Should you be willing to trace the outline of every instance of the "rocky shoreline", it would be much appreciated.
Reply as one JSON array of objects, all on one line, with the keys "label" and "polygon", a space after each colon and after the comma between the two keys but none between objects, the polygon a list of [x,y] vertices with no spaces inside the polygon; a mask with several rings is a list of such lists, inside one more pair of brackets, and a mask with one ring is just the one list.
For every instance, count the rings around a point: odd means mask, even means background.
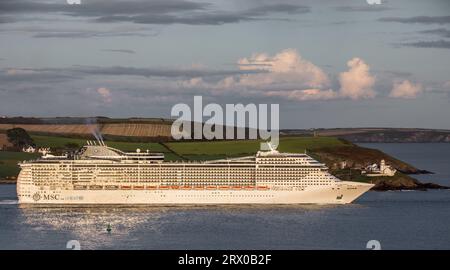
[{"label": "rocky shoreline", "polygon": [[4,179],[0,179],[0,184],[16,184],[16,180],[10,180]]},{"label": "rocky shoreline", "polygon": [[441,189],[439,190],[446,189],[450,189],[450,187],[444,186],[439,185],[434,183],[420,183],[420,182],[415,186],[390,185],[385,183],[376,184],[371,190],[374,191],[396,191],[409,190],[422,191],[426,191],[432,189]]}]

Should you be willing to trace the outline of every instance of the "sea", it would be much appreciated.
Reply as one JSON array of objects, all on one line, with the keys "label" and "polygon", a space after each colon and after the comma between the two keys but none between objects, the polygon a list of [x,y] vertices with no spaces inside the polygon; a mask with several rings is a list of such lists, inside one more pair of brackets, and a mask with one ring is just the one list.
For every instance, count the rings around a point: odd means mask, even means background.
[{"label": "sea", "polygon": [[[303,205],[281,206],[243,206],[161,207],[108,207],[104,206],[86,207],[22,207],[17,204],[16,185],[0,185],[0,249],[50,249],[54,250],[77,249],[167,249],[171,250],[202,249],[212,250],[219,249],[231,250],[236,249],[330,249],[335,250],[350,249],[354,250],[377,249],[450,249],[450,190],[368,192],[352,204],[335,206]],[[361,146],[379,149],[418,168],[434,172],[434,174],[413,176],[425,182],[431,182],[450,186],[450,144],[422,144],[418,143],[386,144],[361,144]]]}]

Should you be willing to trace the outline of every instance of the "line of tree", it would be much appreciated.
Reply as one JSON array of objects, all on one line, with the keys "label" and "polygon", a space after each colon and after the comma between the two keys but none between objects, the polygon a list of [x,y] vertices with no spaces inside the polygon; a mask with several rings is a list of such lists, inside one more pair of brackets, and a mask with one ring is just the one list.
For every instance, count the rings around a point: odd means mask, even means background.
[{"label": "line of tree", "polygon": [[29,134],[22,128],[14,128],[12,129],[8,129],[6,132],[8,140],[13,146],[13,147],[17,149],[21,149],[24,147],[31,146],[35,147],[35,144],[33,140]]}]

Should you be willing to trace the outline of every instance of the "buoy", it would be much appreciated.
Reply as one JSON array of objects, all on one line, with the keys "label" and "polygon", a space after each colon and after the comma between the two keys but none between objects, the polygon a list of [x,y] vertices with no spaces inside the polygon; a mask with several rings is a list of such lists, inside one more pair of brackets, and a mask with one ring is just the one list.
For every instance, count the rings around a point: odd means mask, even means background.
[{"label": "buoy", "polygon": [[111,230],[111,226],[109,223],[107,226],[107,229],[106,229],[108,233],[111,232],[112,228]]}]

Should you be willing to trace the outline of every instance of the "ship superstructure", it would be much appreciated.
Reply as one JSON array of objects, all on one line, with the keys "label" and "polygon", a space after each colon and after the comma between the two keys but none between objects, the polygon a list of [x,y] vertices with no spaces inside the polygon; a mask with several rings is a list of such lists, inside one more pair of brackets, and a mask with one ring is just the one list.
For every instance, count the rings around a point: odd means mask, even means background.
[{"label": "ship superstructure", "polygon": [[164,154],[138,150],[132,153],[125,152],[109,147],[102,142],[97,144],[90,142],[71,157],[46,155],[39,159],[20,163],[21,171],[18,178],[17,187],[19,203],[28,204],[194,204],[299,204],[303,203],[320,204],[337,204],[350,203],[372,187],[372,184],[342,181],[330,174],[327,167],[306,154],[294,153],[281,153],[275,150],[260,152],[253,156],[205,161],[164,161]]}]

